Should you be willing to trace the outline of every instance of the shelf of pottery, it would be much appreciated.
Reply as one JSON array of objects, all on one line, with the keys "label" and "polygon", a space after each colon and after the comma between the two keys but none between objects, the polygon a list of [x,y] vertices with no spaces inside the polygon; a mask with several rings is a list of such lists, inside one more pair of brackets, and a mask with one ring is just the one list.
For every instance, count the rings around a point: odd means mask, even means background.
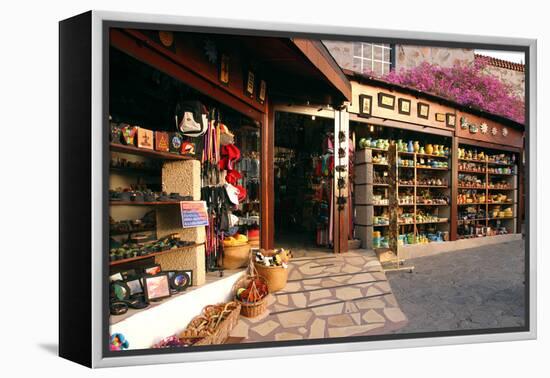
[{"label": "shelf of pottery", "polygon": [[[399,235],[398,244],[402,245],[443,241],[449,240],[450,195],[449,147],[445,146],[428,144],[424,146],[412,141],[405,143],[401,140],[396,141],[397,155],[397,182],[392,182],[388,173],[390,166],[388,162],[388,148],[391,142],[387,139],[373,141],[369,140],[366,145],[362,144],[356,155],[356,196],[360,199],[362,190],[366,191],[366,200],[364,205],[360,200],[356,200],[356,234],[361,235],[359,231],[365,226],[372,228],[372,248],[385,248],[389,246],[388,232],[390,219],[389,210],[389,188],[395,184],[398,195],[398,215]],[[363,175],[367,176],[363,185]],[[360,168],[364,164],[366,169]],[[370,182],[369,175],[373,175]]]},{"label": "shelf of pottery", "polygon": [[518,193],[516,155],[511,153],[484,149],[460,144],[458,151],[458,191],[457,202],[458,212],[457,235],[459,239],[498,235],[517,232]]}]

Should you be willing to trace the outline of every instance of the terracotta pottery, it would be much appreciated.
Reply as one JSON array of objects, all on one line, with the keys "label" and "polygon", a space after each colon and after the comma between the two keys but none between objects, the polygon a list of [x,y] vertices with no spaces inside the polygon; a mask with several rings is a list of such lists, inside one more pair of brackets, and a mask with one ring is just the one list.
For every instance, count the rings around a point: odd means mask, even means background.
[{"label": "terracotta pottery", "polygon": [[426,154],[431,155],[433,154],[434,149],[432,145],[433,144],[427,144],[425,149],[426,153]]}]

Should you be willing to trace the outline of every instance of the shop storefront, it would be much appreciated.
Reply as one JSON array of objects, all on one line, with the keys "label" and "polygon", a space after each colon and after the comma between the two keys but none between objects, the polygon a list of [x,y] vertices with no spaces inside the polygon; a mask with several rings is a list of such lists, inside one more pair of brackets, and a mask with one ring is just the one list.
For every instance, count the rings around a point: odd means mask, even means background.
[{"label": "shop storefront", "polygon": [[[108,267],[111,284],[110,333],[131,336],[135,347],[147,348],[188,322],[207,305],[229,300],[249,258],[251,248],[271,249],[285,247],[307,254],[309,250],[342,253],[352,249],[406,249],[408,256],[462,248],[473,242],[499,242],[521,234],[523,126],[509,120],[459,106],[443,99],[342,72],[320,42],[307,40],[111,29],[110,48],[109,134],[110,138]],[[285,267],[284,256],[265,260],[277,267]],[[137,297],[143,292],[147,301],[128,302],[127,297]],[[141,271],[148,278],[132,280]]]},{"label": "shop storefront", "polygon": [[[127,335],[133,339],[133,347],[148,347],[161,335],[173,333],[175,327],[188,322],[207,305],[228,300],[233,286],[247,265],[250,248],[274,248],[276,216],[291,219],[289,212],[277,214],[281,183],[282,166],[275,167],[282,148],[276,144],[276,118],[286,113],[276,108],[283,103],[311,103],[318,116],[327,115],[326,131],[333,136],[339,124],[340,113],[336,108],[351,97],[351,85],[316,42],[301,39],[232,37],[190,33],[178,33],[112,28],[110,37],[109,70],[110,77],[109,104],[110,165],[109,170],[109,230],[110,333]],[[339,221],[325,209],[322,235],[327,238],[320,245],[337,251],[341,251],[338,237]],[[326,173],[325,201],[332,204],[333,215],[347,210],[347,204],[336,205],[336,198],[345,196],[333,187],[334,160],[331,171]],[[316,228],[314,224],[312,240],[316,239]],[[327,108],[320,113],[319,104]]]},{"label": "shop storefront", "polygon": [[[352,77],[353,99],[350,109],[350,128],[356,141],[355,186],[353,202],[355,214],[355,233],[362,241],[363,247],[384,250],[392,247],[392,241],[407,257],[433,254],[437,252],[473,247],[480,244],[501,242],[521,237],[523,176],[522,158],[524,138],[523,125],[498,116],[463,107],[435,96],[363,77]],[[392,234],[392,222],[396,223]]]}]

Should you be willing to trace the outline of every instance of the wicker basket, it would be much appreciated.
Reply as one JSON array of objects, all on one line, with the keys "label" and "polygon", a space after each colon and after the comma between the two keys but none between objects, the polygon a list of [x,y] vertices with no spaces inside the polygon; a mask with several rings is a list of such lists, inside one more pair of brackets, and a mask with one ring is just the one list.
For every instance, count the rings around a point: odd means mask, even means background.
[{"label": "wicker basket", "polygon": [[[269,291],[271,293],[278,291],[284,288],[286,285],[288,277],[288,269],[281,266],[265,266],[261,264],[254,262],[254,265],[259,275],[265,279],[268,285]],[[272,250],[260,250],[264,256],[272,256],[275,252]]]},{"label": "wicker basket", "polygon": [[222,264],[223,268],[229,270],[236,269],[247,266],[249,259],[250,251],[250,247],[249,243],[245,243],[245,244],[237,246],[225,246],[223,252],[223,257]]},{"label": "wicker basket", "polygon": [[[233,301],[234,302],[223,303],[215,305],[210,305],[205,307],[200,315],[191,320],[191,321],[185,330],[179,334],[180,339],[184,340],[191,339],[200,339],[192,345],[205,345],[224,344],[231,332],[238,322],[241,308],[240,303]],[[224,319],[218,322],[219,314],[226,313]],[[206,323],[210,323],[212,327],[202,327]]]},{"label": "wicker basket", "polygon": [[[233,291],[235,294],[235,301],[241,305],[241,315],[245,317],[252,318],[260,315],[267,310],[267,295],[259,301],[254,303],[250,303],[244,302],[238,299],[236,295],[238,289],[243,288],[247,288],[249,284],[252,280],[259,279],[265,284],[268,285],[266,279],[258,275],[256,268],[253,262],[253,257],[251,257],[249,263],[246,275],[242,278],[237,281],[233,287]],[[268,287],[268,293],[269,291],[269,285]]]}]

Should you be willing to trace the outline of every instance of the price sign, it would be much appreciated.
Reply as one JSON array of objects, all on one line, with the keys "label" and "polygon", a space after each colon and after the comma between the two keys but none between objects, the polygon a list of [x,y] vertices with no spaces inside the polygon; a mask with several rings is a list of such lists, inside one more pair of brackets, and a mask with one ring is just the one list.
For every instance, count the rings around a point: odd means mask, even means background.
[{"label": "price sign", "polygon": [[206,202],[204,201],[181,201],[180,204],[182,223],[182,228],[190,228],[204,226],[208,226],[208,216]]}]

